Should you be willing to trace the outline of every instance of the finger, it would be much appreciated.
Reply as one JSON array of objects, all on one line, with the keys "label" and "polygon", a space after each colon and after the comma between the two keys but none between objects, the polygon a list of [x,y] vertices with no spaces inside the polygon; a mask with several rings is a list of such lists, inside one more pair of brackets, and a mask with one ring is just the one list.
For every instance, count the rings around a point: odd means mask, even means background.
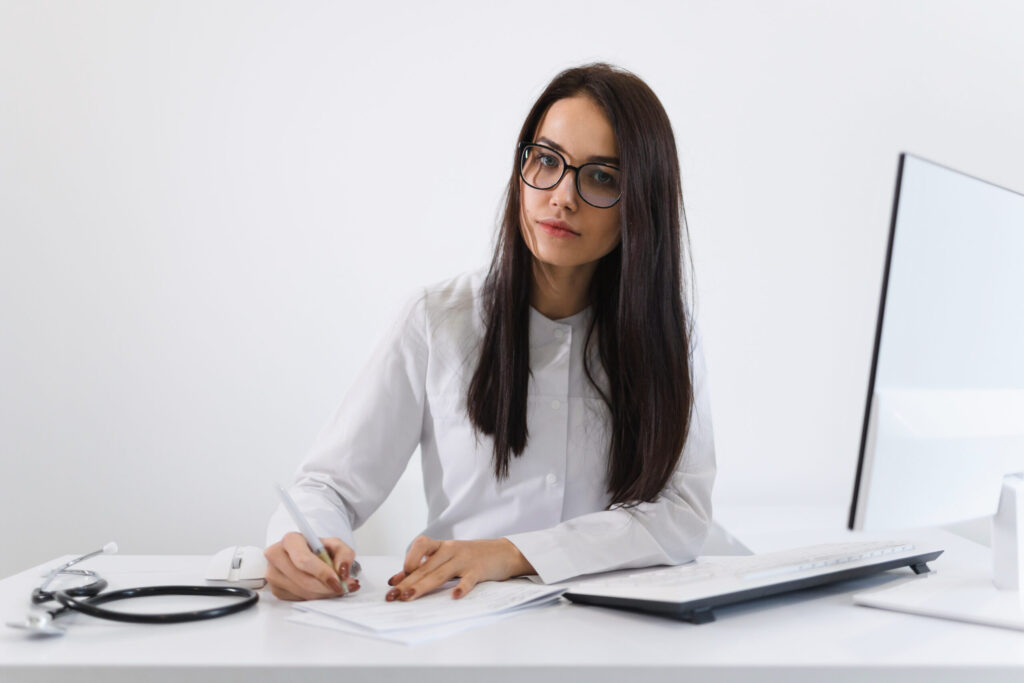
[{"label": "finger", "polygon": [[[405,568],[388,579],[388,585],[397,586],[411,576],[416,580],[423,572],[437,565],[439,559],[436,553],[449,542],[440,541],[422,536],[413,541],[405,559]],[[402,591],[397,592],[389,591],[385,599],[396,599]],[[431,560],[435,560],[434,565],[429,564]],[[407,583],[403,588],[409,587]]]},{"label": "finger", "polygon": [[325,590],[337,594],[344,592],[335,570],[311,552],[305,539],[301,534],[291,533],[285,536],[281,543],[285,556],[275,563],[278,570],[308,594],[323,594]]},{"label": "finger", "polygon": [[332,558],[335,571],[342,580],[348,579],[351,573],[351,567],[355,559],[355,551],[341,540],[337,538],[321,538],[328,553]]},{"label": "finger", "polygon": [[272,593],[275,597],[281,600],[294,601],[300,601],[302,598],[293,594],[281,587],[270,582],[269,586]]},{"label": "finger", "polygon": [[[296,569],[314,578],[330,588],[337,589],[341,586],[339,581],[336,587],[334,579],[338,578],[333,566],[324,561],[319,555],[313,553],[304,537],[300,534],[294,533],[285,536],[282,544],[290,562]],[[281,568],[287,573],[287,568]]]},{"label": "finger", "polygon": [[424,536],[419,536],[412,543],[404,561],[403,569],[406,574],[412,574],[423,563],[425,558],[431,555],[441,547],[441,541]]},{"label": "finger", "polygon": [[406,572],[404,577],[393,584],[402,591],[407,589],[431,572],[454,556],[458,548],[457,542],[449,541],[440,541],[432,554],[424,558],[423,562],[411,572]]},{"label": "finger", "polygon": [[[280,570],[273,564],[269,562],[265,577],[273,593],[282,599],[295,600],[307,600],[337,597],[342,592],[330,587],[326,587],[316,582],[311,585],[298,582]],[[347,583],[350,593],[359,590],[360,586],[358,579],[349,579]]]},{"label": "finger", "polygon": [[404,601],[413,600],[428,594],[459,575],[459,567],[453,559],[449,559],[431,570],[422,574],[416,581],[411,577],[405,581],[410,585],[406,586],[399,585],[400,594],[398,599]]},{"label": "finger", "polygon": [[273,595],[279,599],[295,601],[301,598],[285,588],[282,582],[281,575],[270,561],[270,557],[273,551],[277,548],[277,544],[265,549],[265,555],[269,561],[265,573],[265,579]]},{"label": "finger", "polygon": [[315,583],[312,587],[302,585],[293,580],[293,578],[280,571],[276,566],[268,565],[266,576],[268,582],[274,594],[283,599],[292,600],[306,600],[333,597],[336,593],[330,589]]},{"label": "finger", "polygon": [[452,592],[453,599],[460,599],[470,592],[478,582],[474,576],[467,572],[462,575],[461,579]]},{"label": "finger", "polygon": [[452,560],[456,557],[457,546],[452,541],[445,541],[441,546],[420,568],[408,575],[391,590],[386,594],[385,599],[400,599],[405,600],[424,595],[433,590],[457,574]]}]

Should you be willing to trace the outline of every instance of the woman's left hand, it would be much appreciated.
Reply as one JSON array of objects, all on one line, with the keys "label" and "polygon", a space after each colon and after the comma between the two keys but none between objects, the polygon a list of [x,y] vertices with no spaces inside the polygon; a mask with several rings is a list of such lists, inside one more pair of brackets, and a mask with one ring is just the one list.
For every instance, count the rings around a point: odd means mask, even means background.
[{"label": "woman's left hand", "polygon": [[465,595],[479,582],[490,580],[503,580],[511,577],[535,573],[534,569],[514,544],[505,538],[467,541],[437,540],[422,535],[414,540],[405,558],[403,570],[389,579],[388,584],[394,586],[386,595],[386,601],[417,599],[458,576],[460,580],[452,592],[452,597],[458,599]]}]

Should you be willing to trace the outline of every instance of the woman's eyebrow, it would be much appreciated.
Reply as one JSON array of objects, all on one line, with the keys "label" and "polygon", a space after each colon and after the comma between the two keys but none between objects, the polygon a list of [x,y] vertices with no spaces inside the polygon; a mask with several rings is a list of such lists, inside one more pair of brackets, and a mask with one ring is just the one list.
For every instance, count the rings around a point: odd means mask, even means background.
[{"label": "woman's eyebrow", "polygon": [[[599,163],[615,165],[619,164],[619,157],[597,156],[592,156],[587,159],[587,163]],[[557,143],[545,137],[541,137],[535,142],[546,145],[560,152],[564,155],[568,155],[565,149]]]}]

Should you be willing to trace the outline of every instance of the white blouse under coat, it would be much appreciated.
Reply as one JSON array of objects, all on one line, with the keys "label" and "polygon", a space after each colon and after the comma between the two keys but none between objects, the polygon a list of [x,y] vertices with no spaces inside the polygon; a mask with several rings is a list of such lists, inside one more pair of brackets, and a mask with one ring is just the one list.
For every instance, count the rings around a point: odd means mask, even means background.
[{"label": "white blouse under coat", "polygon": [[[583,346],[591,309],[555,322],[530,308],[530,380],[527,409],[528,443],[522,455],[510,459],[508,479],[497,481],[492,467],[492,437],[476,435],[465,411],[466,396],[484,333],[480,294],[486,271],[475,271],[424,289],[409,301],[316,440],[290,491],[320,537],[337,536],[354,548],[352,530],[359,527],[387,497],[419,444],[429,514],[424,534],[437,539],[474,539],[506,537],[514,543],[546,583],[604,570],[689,562],[699,553],[709,526],[715,459],[704,359],[695,333],[690,347],[695,403],[689,435],[676,470],[656,501],[629,508],[606,509],[610,499],[606,489],[609,411],[583,372]],[[274,543],[295,527],[282,507],[268,525],[267,543]],[[592,373],[605,386],[597,355],[593,352]]]}]

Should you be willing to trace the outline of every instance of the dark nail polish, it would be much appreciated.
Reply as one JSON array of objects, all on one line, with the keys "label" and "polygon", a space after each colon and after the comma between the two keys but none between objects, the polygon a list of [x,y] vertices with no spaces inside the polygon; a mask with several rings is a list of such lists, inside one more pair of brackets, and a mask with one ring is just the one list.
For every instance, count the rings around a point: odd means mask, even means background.
[{"label": "dark nail polish", "polygon": [[415,594],[415,589],[408,589],[402,593],[402,600],[408,600],[412,598]]},{"label": "dark nail polish", "polygon": [[453,592],[453,596],[456,600],[457,599],[462,597],[463,593],[462,589],[456,588]]},{"label": "dark nail polish", "polygon": [[386,594],[386,601],[394,601],[399,597],[399,593],[398,589],[393,589]]}]

